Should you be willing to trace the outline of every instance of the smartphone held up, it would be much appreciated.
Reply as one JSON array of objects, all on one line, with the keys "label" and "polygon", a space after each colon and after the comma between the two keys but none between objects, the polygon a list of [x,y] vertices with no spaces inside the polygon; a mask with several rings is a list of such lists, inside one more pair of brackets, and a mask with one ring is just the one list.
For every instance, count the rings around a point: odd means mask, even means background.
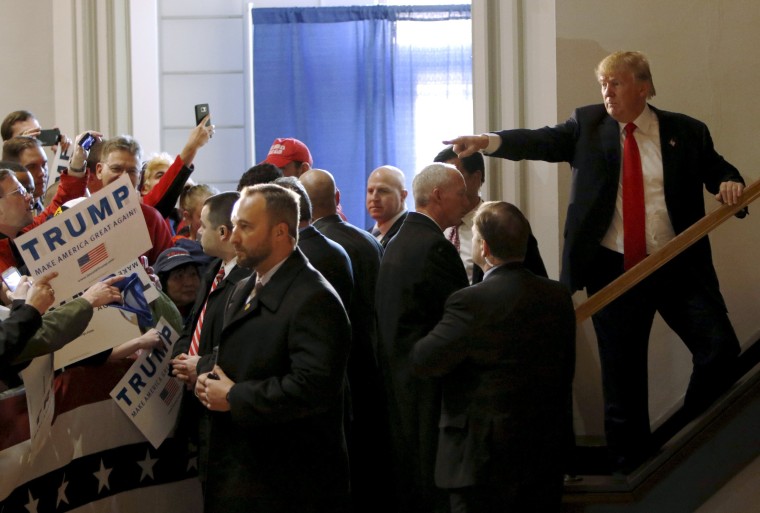
[{"label": "smartphone held up", "polygon": [[57,128],[52,129],[45,129],[41,130],[37,138],[40,142],[42,146],[53,146],[57,144],[60,140],[61,136],[61,131]]},{"label": "smartphone held up", "polygon": [[[195,114],[196,126],[198,126],[205,117],[210,114],[209,106],[207,103],[195,105]],[[210,118],[206,122],[205,126],[210,126],[211,124]]]}]

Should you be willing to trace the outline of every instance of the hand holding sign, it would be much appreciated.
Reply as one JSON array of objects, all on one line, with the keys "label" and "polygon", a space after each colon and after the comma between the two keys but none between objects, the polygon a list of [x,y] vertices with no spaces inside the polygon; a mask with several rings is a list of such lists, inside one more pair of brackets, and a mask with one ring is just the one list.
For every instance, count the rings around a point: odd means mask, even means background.
[{"label": "hand holding sign", "polygon": [[102,281],[96,283],[90,287],[83,293],[82,297],[88,301],[94,309],[109,304],[122,301],[122,296],[120,290],[116,287],[113,284],[125,278],[124,276],[114,276]]}]

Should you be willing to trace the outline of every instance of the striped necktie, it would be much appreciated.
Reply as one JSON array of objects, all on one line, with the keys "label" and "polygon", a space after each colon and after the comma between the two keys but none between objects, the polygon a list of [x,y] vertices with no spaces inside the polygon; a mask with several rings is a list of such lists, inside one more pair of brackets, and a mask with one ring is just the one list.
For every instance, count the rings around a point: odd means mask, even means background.
[{"label": "striped necktie", "polygon": [[198,355],[200,336],[205,314],[209,296],[217,287],[224,277],[225,273],[223,264],[215,277],[206,300],[200,314],[194,331],[189,350],[189,356]]}]

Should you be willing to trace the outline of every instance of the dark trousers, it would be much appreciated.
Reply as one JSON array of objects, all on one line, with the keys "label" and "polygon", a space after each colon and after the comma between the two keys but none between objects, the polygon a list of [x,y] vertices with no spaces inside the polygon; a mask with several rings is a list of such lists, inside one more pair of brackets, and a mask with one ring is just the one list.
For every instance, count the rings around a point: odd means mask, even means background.
[{"label": "dark trousers", "polygon": [[217,502],[206,500],[204,507],[205,513],[309,513],[350,513],[348,497],[323,498],[308,500],[288,498],[248,498],[239,502],[228,498]]},{"label": "dark trousers", "polygon": [[[617,470],[630,471],[643,461],[652,451],[648,404],[647,352],[649,336],[655,312],[659,313],[671,329],[680,337],[692,354],[693,370],[685,396],[684,409],[692,416],[700,413],[732,384],[734,378],[736,359],[740,350],[738,340],[727,316],[725,304],[719,290],[717,278],[711,263],[700,265],[700,260],[685,253],[671,261],[593,316],[593,322],[599,346],[605,409],[605,429],[608,447]],[[593,294],[623,273],[623,256],[601,247],[593,263],[594,274],[587,287],[588,295]]]},{"label": "dark trousers", "polygon": [[477,485],[469,487],[449,490],[451,513],[558,513],[561,509],[561,500],[563,487],[562,476],[559,472],[552,481],[539,483],[534,486],[524,483],[518,484],[506,482],[499,485]]}]

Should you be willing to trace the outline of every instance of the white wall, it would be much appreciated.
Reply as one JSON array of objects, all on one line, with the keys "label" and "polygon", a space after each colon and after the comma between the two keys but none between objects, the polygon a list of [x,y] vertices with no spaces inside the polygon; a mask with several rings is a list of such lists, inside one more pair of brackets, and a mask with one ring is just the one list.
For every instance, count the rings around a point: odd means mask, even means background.
[{"label": "white wall", "polygon": [[[0,46],[3,50],[0,54],[0,61],[3,70],[2,81],[2,94],[0,94],[0,116],[4,117],[9,112],[22,109],[31,110],[38,118],[43,127],[50,128],[55,123],[54,106],[53,45],[53,27],[52,0],[41,0],[33,2],[22,0],[0,0]],[[60,126],[63,131],[72,127]]]},{"label": "white wall", "polygon": [[252,133],[252,99],[247,79],[247,61],[251,54],[246,28],[250,15],[245,2],[238,0],[219,0],[212,2],[200,0],[161,0],[158,11],[158,28],[161,147],[168,151],[179,152],[195,123],[194,104],[208,103],[215,128],[215,136],[199,153],[194,163],[196,168],[192,178],[198,183],[210,183],[222,190],[234,190],[240,175],[253,164]]}]

